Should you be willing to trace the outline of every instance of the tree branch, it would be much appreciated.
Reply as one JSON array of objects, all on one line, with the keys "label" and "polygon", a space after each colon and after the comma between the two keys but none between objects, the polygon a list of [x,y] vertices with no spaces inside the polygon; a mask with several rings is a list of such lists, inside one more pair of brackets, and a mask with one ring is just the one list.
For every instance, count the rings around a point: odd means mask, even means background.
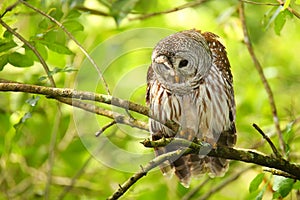
[{"label": "tree branch", "polygon": [[195,0],[197,1],[192,1],[182,5],[168,10],[157,12],[155,12],[143,15],[137,17],[129,18],[129,20],[143,20],[147,18],[153,17],[159,15],[166,14],[179,11],[180,10],[182,10],[186,8],[195,7],[209,0]]},{"label": "tree branch", "polygon": [[[282,158],[275,158],[271,156],[264,155],[261,153],[248,150],[239,149],[222,146],[213,147],[211,151],[206,154],[209,156],[214,157],[218,157],[233,160],[242,161],[247,163],[251,163],[263,166],[280,170],[294,176],[298,180],[300,180],[300,166],[292,163]],[[207,144],[207,143],[202,144],[198,144],[184,139],[178,138],[174,138],[172,139],[168,138],[164,138],[156,141],[152,141],[147,138],[142,144],[146,147],[150,147],[150,148],[169,145],[167,144],[171,143],[179,147],[187,147],[188,144],[190,144],[188,148],[185,153],[200,153]]]},{"label": "tree branch", "polygon": [[242,24],[244,36],[244,43],[246,44],[247,48],[255,66],[255,67],[259,74],[260,78],[267,93],[272,113],[273,117],[273,121],[278,135],[280,147],[284,155],[286,154],[286,149],[281,130],[278,116],[274,98],[273,93],[267,80],[265,76],[261,65],[257,58],[253,49],[251,41],[248,33],[245,16],[244,9],[244,4],[241,0],[239,7],[239,13]]},{"label": "tree branch", "polygon": [[[179,156],[193,153],[200,154],[204,152],[208,154],[204,154],[213,157],[218,157],[232,160],[236,160],[268,167],[271,168],[280,170],[292,176],[289,177],[295,177],[295,179],[300,180],[300,166],[292,163],[284,159],[280,158],[275,158],[270,156],[264,155],[260,153],[248,150],[237,149],[223,146],[219,146],[213,147],[207,143],[196,143],[180,138],[163,138],[156,141],[152,141],[148,138],[141,143],[146,147],[152,148],[165,146],[168,145],[172,145],[176,146],[178,150],[166,153],[156,157],[151,161],[143,168],[138,172],[132,176],[117,189],[107,200],[115,200],[122,196],[127,190],[141,178],[147,174],[150,170],[158,166],[167,160],[174,160]],[[235,176],[228,180],[239,178],[239,173]],[[222,185],[217,188],[223,187]]]}]

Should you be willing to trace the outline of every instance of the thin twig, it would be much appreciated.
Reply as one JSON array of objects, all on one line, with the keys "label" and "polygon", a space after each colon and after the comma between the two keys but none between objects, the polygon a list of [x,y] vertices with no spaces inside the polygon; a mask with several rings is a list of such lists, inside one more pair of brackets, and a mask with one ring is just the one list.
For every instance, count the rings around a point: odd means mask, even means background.
[{"label": "thin twig", "polygon": [[151,13],[136,17],[130,18],[128,19],[131,20],[143,20],[147,18],[153,17],[159,15],[166,14],[179,11],[180,10],[182,10],[186,8],[195,7],[209,0],[195,0],[197,1],[192,1],[182,5],[168,10],[157,12],[155,12]]},{"label": "thin twig", "polygon": [[42,11],[23,0],[19,0],[19,2],[20,2],[29,8],[37,12],[43,16],[47,18],[54,23],[63,30],[70,39],[75,42],[75,43],[88,59],[94,67],[95,68],[103,83],[105,87],[107,94],[111,95],[110,94],[110,91],[107,83],[104,78],[99,66],[97,64],[94,59],[90,56],[83,46],[79,43],[73,35],[65,28],[63,24],[62,24],[54,18]]},{"label": "thin twig", "polygon": [[33,52],[37,57],[42,65],[45,71],[50,82],[52,87],[56,87],[56,85],[53,78],[50,74],[50,71],[48,66],[43,58],[33,45],[29,42],[26,39],[13,29],[0,18],[0,24],[11,33],[15,36],[33,51]]},{"label": "thin twig", "polygon": [[102,16],[106,17],[110,17],[112,16],[108,13],[98,10],[90,8],[89,8],[82,6],[77,6],[74,8],[84,12],[88,12],[89,14]]},{"label": "thin twig", "polygon": [[51,133],[51,138],[49,146],[49,156],[47,164],[47,180],[45,189],[45,193],[44,195],[46,200],[49,199],[50,192],[52,181],[52,172],[54,164],[55,154],[55,148],[57,139],[57,135],[60,127],[61,119],[61,113],[60,104],[57,104],[57,110],[55,119]]},{"label": "thin twig", "polygon": [[249,167],[248,167],[233,175],[222,182],[218,185],[212,188],[207,192],[204,192],[206,193],[197,200],[205,200],[207,199],[218,191],[229,185],[229,184],[237,179],[243,174],[247,171],[253,168],[255,166],[251,166]]},{"label": "thin twig", "polygon": [[77,179],[83,174],[86,168],[92,159],[93,157],[91,154],[90,157],[87,159],[79,170],[74,176],[71,180],[70,184],[64,187],[63,191],[60,194],[57,199],[60,200],[64,199],[65,195],[73,188],[75,184]]},{"label": "thin twig", "polygon": [[274,154],[277,158],[281,158],[282,157],[280,153],[279,153],[277,149],[271,140],[262,130],[258,125],[254,123],[253,126],[263,137],[268,143],[270,146]]},{"label": "thin twig", "polygon": [[16,2],[6,8],[4,12],[0,15],[0,18],[3,18],[7,12],[9,12],[13,10],[19,3],[17,0]]},{"label": "thin twig", "polygon": [[174,151],[158,156],[152,160],[145,166],[141,168],[141,170],[136,173],[128,179],[121,185],[119,185],[119,187],[111,196],[106,199],[108,200],[116,200],[120,197],[134,184],[140,179],[148,173],[149,171],[163,163],[164,161],[168,160],[173,159],[183,154],[185,150],[184,149],[181,149]]},{"label": "thin twig", "polygon": [[261,2],[257,2],[246,0],[239,0],[245,3],[256,5],[260,5],[273,6],[279,6],[282,4],[277,3],[273,3]]},{"label": "thin twig", "polygon": [[244,3],[240,1],[239,9],[240,19],[241,19],[244,36],[244,41],[246,45],[255,67],[259,74],[260,78],[267,93],[270,105],[272,111],[273,119],[274,124],[278,135],[280,147],[284,156],[286,153],[286,149],[281,130],[279,120],[275,103],[273,95],[273,93],[267,80],[264,74],[262,67],[255,54],[252,45],[248,32],[246,22],[244,10]]},{"label": "thin twig", "polygon": [[263,171],[269,172],[273,174],[273,175],[282,176],[287,178],[296,179],[296,177],[288,173],[284,172],[280,170],[272,169],[268,168],[264,168]]},{"label": "thin twig", "polygon": [[112,121],[107,124],[108,125],[103,126],[100,130],[95,133],[96,138],[97,137],[101,135],[99,134],[101,134],[107,129],[117,123],[116,122],[115,120]]},{"label": "thin twig", "polygon": [[[300,13],[299,13],[295,10],[289,6],[286,8],[295,16],[299,19],[300,19]],[[279,4],[283,6],[284,4],[285,3],[281,0],[277,0],[278,3],[279,1]]]}]

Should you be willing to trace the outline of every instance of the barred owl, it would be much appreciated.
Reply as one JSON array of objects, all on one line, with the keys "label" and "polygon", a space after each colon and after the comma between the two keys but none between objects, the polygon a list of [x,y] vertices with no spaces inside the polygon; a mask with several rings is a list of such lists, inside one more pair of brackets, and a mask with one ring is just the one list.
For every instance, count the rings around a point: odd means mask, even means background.
[{"label": "barred owl", "polygon": [[[192,141],[196,139],[202,141],[215,145],[222,145],[232,147],[236,142],[235,119],[235,106],[232,75],[230,70],[230,66],[225,48],[218,40],[218,36],[209,32],[202,33],[194,29],[180,32],[171,35],[158,42],[153,51],[151,65],[148,70],[147,77],[147,88],[146,101],[150,108],[151,115],[158,120],[149,119],[152,140],[157,140],[163,137],[168,138],[179,137]],[[225,159],[197,154],[189,154],[187,155],[182,155],[175,160],[169,160],[160,166],[161,170],[165,175],[174,172],[184,186],[188,187],[190,182],[191,177],[207,173],[210,177],[223,176],[228,167],[228,161]],[[155,147],[155,152],[156,156],[175,150],[175,146]],[[179,125],[179,129],[176,133],[162,124],[170,121],[174,122]]]}]

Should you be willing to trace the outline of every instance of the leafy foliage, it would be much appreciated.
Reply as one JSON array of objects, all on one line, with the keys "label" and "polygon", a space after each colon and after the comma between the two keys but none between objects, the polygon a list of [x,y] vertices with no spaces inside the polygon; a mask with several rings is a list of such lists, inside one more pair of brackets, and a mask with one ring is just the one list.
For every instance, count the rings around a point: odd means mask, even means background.
[{"label": "leafy foliage", "polygon": [[[266,93],[244,45],[241,23],[237,11],[239,1],[207,1],[196,6],[180,10],[180,6],[201,1],[173,1],[121,0],[107,0],[45,1],[31,0],[26,2],[47,14],[43,16],[20,1],[15,6],[12,1],[4,0],[0,6],[1,20],[28,41],[39,53],[49,68],[49,73],[43,69],[36,54],[10,31],[0,24],[0,80],[4,79],[26,83],[50,86],[49,77],[53,77],[57,87],[66,87],[106,94],[105,86],[99,80],[98,72],[86,58],[80,47],[65,33],[61,27],[51,21],[46,15],[51,16],[70,32],[95,60],[114,96],[131,100],[137,103],[144,104],[146,73],[151,57],[151,49],[159,39],[176,31],[193,28],[214,32],[220,36],[226,46],[233,73],[237,110],[238,147],[255,149],[271,155],[271,150],[258,133],[251,128],[251,124],[256,122],[260,124],[278,148],[278,138],[274,127],[272,114]],[[153,152],[138,143],[149,136],[147,132],[119,124],[110,126],[96,139],[93,134],[112,121],[102,116],[95,116],[41,96],[22,93],[0,92],[0,199],[29,199],[42,198],[54,199],[102,199],[108,196],[125,180],[153,157]],[[297,13],[300,9],[299,0],[286,0],[283,5],[268,5],[246,4],[246,13],[247,25],[253,45],[274,94],[284,141],[287,148],[287,156],[292,162],[299,163],[299,124],[300,102],[299,59],[300,46],[299,41],[300,21],[291,9]],[[299,181],[279,176],[269,176],[259,168],[248,170],[232,181],[222,186],[223,181],[234,176],[239,169],[247,167],[242,163],[233,162],[226,176],[209,180],[201,185],[205,177],[193,180],[190,189],[183,188],[175,178],[165,179],[158,170],[149,174],[134,185],[124,199],[185,199],[195,187],[201,188],[188,199],[195,199],[203,197],[214,199],[270,199],[295,198],[300,187]],[[105,108],[147,122],[146,118],[134,113],[113,107],[101,105]],[[133,159],[123,156],[124,151],[143,157]],[[110,151],[107,145],[118,147],[122,151]],[[159,14],[159,11],[172,10],[169,14]],[[216,186],[220,186],[219,190],[211,191]],[[154,13],[152,17],[144,17],[150,13]],[[150,27],[159,27],[155,32]],[[142,20],[133,20],[142,16]],[[96,9],[99,15],[94,15]]]}]

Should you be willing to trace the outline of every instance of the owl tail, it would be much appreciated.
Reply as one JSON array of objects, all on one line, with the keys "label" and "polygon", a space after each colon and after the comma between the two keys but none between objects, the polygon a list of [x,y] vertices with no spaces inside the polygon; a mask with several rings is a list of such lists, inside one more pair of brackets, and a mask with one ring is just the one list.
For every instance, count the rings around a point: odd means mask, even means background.
[{"label": "owl tail", "polygon": [[[174,161],[170,161],[161,165],[160,168],[163,174],[169,176],[175,172],[175,174],[179,179],[181,183],[184,187],[188,188],[190,184],[191,177],[198,177],[202,175],[207,173],[210,177],[223,176],[228,169],[228,160],[220,158],[211,157],[200,155],[194,154],[185,155],[180,157]],[[161,147],[155,150],[156,155],[160,155],[166,152],[165,148]]]}]

